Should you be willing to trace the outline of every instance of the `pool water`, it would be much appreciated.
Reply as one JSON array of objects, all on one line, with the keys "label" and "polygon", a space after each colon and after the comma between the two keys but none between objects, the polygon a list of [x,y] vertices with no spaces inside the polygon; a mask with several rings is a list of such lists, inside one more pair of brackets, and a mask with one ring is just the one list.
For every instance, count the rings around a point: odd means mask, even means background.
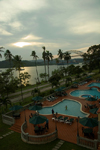
[{"label": "pool water", "polygon": [[[81,106],[80,103],[76,102],[75,101],[66,99],[67,100],[64,100],[61,102],[51,107],[45,107],[40,110],[39,111],[40,114],[52,114],[52,109],[54,109],[55,114],[56,112],[60,114],[65,114],[66,115],[78,117],[78,116],[81,117],[86,117],[87,115],[88,114],[81,112],[83,111],[80,111]],[[67,111],[65,108],[67,104]]]},{"label": "pool water", "polygon": [[81,97],[85,98],[92,97],[90,95],[81,95]]},{"label": "pool water", "polygon": [[91,95],[97,97],[97,95],[99,99],[100,97],[100,91],[99,93],[97,88],[91,88],[93,89],[85,90],[77,90],[73,91],[70,93],[72,96],[79,97],[82,95]]},{"label": "pool water", "polygon": [[87,86],[90,87],[95,86],[100,87],[100,83],[92,83]]}]

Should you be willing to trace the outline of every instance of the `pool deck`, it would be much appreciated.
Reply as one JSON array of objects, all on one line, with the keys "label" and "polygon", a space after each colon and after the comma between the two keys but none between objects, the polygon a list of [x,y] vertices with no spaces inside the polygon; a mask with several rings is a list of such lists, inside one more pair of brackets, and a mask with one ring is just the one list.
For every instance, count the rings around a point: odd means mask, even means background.
[{"label": "pool deck", "polygon": [[[43,115],[46,116],[48,118],[49,122],[49,127],[48,132],[46,132],[42,135],[54,132],[55,128],[56,124],[57,125],[58,133],[58,138],[63,140],[66,141],[71,142],[76,144],[77,142],[77,124],[76,117],[68,116],[69,118],[73,118],[76,120],[71,124],[73,125],[71,125],[64,123],[60,122],[56,122],[52,120],[52,115]],[[68,94],[67,96],[59,97],[55,100],[52,102],[48,102],[47,100],[43,102],[43,106],[51,106],[59,102],[63,99],[68,99],[75,100],[81,103],[82,105],[82,111],[88,113],[89,113],[89,118],[90,117],[97,117],[97,114],[90,114],[88,109],[83,106],[87,104],[96,104],[97,107],[99,107],[99,102],[98,100],[93,102],[89,101],[86,101],[85,98],[74,97],[70,95],[70,91],[71,92],[75,90],[84,90],[89,89],[91,88],[86,86],[92,82],[89,82],[87,83],[83,85],[79,85],[78,88],[72,88],[68,90],[66,90],[67,94]],[[20,119],[16,119],[15,122],[15,124],[9,129],[14,130],[17,132],[19,132],[21,131],[16,129],[19,128],[20,128],[22,124],[23,124],[25,119],[25,114],[26,116],[26,118],[28,126],[25,132],[30,134],[31,135],[36,135],[36,133],[34,131],[34,125],[30,123],[29,122],[29,116],[31,113],[35,113],[35,111],[31,111],[27,109],[28,110],[26,110],[22,112],[21,111],[21,115]],[[79,135],[83,137],[85,136],[82,133],[82,125],[79,123],[78,122]],[[97,136],[98,127],[94,127],[93,130],[93,132],[95,136],[94,138],[95,138],[96,140]],[[57,117],[61,115],[59,114],[57,114]],[[14,128],[14,126],[16,127],[18,128]],[[44,126],[44,124],[41,125]],[[91,139],[93,139],[92,136]],[[66,114],[65,116],[67,116]]]}]

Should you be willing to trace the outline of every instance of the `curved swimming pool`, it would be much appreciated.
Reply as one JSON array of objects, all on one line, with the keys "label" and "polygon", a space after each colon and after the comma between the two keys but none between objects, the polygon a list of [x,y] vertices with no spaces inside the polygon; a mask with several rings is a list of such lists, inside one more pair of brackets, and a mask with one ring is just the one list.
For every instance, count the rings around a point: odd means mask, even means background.
[{"label": "curved swimming pool", "polygon": [[97,95],[99,99],[100,97],[100,91],[99,93],[97,88],[91,88],[93,89],[85,90],[77,90],[73,91],[70,93],[72,96],[79,97],[82,95],[89,95],[96,96],[97,98]]},{"label": "curved swimming pool", "polygon": [[[61,102],[51,107],[45,107],[40,110],[39,111],[40,114],[52,114],[52,109],[54,109],[55,114],[57,111],[57,113],[66,115],[78,117],[78,116],[81,117],[85,117],[89,114],[83,112],[80,110],[81,106],[81,104],[75,101],[66,99]],[[67,111],[65,108],[66,104],[67,106]]]},{"label": "curved swimming pool", "polygon": [[91,95],[87,95],[89,94],[85,95],[81,95],[81,97],[86,98],[91,97]]},{"label": "curved swimming pool", "polygon": [[95,82],[88,85],[88,87],[90,87],[95,86],[100,87],[100,83]]}]

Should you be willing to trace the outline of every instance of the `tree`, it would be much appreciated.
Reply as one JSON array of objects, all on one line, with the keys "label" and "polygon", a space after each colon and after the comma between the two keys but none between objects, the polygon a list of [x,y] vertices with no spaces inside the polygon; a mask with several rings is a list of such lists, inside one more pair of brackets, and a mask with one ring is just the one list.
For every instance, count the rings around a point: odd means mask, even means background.
[{"label": "tree", "polygon": [[21,90],[22,102],[23,100],[23,96],[22,89],[22,85],[20,76],[21,66],[23,66],[22,60],[21,56],[17,55],[13,57],[15,58],[13,60],[14,66],[19,73],[20,84]]},{"label": "tree", "polygon": [[32,78],[30,77],[32,76],[27,73],[29,72],[23,72],[25,73],[20,73],[20,77],[22,85],[26,86],[29,82],[28,79]]},{"label": "tree", "polygon": [[7,98],[9,97],[4,97],[3,95],[0,99],[0,102],[1,104],[6,106],[6,110],[7,109],[7,105],[10,104],[11,106],[11,101]]},{"label": "tree", "polygon": [[34,97],[35,94],[39,94],[38,95],[40,94],[40,90],[37,88],[35,88],[35,89],[31,91],[31,95]]},{"label": "tree", "polygon": [[[43,57],[44,62],[45,74],[46,74],[46,61],[45,63],[46,59],[46,55],[45,48],[46,50],[45,46],[41,47],[43,48],[42,59]],[[46,80],[46,76],[45,77],[45,82]]]},{"label": "tree", "polygon": [[4,54],[5,59],[9,61],[10,65],[10,69],[11,68],[11,64],[12,60],[14,57],[9,50],[6,50],[6,52]]},{"label": "tree", "polygon": [[[0,52],[4,52],[2,49],[4,49],[4,47],[0,47]],[[0,53],[0,57],[2,57],[1,53]]]},{"label": "tree", "polygon": [[75,66],[72,64],[71,66],[70,64],[67,68],[68,75],[73,75],[75,70]]},{"label": "tree", "polygon": [[100,73],[100,44],[98,45],[94,45],[88,48],[87,53],[85,53],[82,55],[83,57],[84,62],[87,63],[88,63],[89,69],[90,71],[94,69],[97,69],[98,67]]},{"label": "tree", "polygon": [[60,59],[56,58],[55,59],[57,66],[57,70],[58,68],[59,60]]},{"label": "tree", "polygon": [[[58,52],[57,56],[58,54],[59,58],[60,59],[62,60],[63,58],[63,53],[61,49],[59,49]],[[63,60],[62,63],[63,65]]]},{"label": "tree", "polygon": [[67,62],[67,66],[68,64],[68,62],[71,58],[70,53],[66,52],[63,54],[64,60],[68,61]]},{"label": "tree", "polygon": [[49,82],[51,83],[53,89],[54,86],[58,87],[60,84],[60,82],[59,82],[61,78],[62,77],[58,74],[54,75],[49,78]]},{"label": "tree", "polygon": [[[9,68],[13,68],[11,67],[12,65],[11,64],[12,60],[14,57],[9,50],[6,50],[6,52],[4,54],[5,59],[9,61],[10,65],[10,67]],[[12,79],[13,81],[13,76],[12,69],[11,69],[11,73]]]},{"label": "tree", "polygon": [[46,51],[46,57],[45,57],[48,63],[48,81],[49,79],[49,65],[50,59],[51,61],[53,57],[52,53],[51,53],[48,51]]},{"label": "tree", "polygon": [[[13,73],[11,76],[11,69],[7,69],[6,71],[1,73],[0,76],[0,93],[3,97],[4,95],[5,97],[6,93],[8,98],[8,94],[11,92],[14,92],[16,88],[17,87],[15,82],[13,82],[12,83],[12,79]],[[15,80],[13,77],[13,81]]]},{"label": "tree", "polygon": [[67,87],[69,84],[69,80],[72,84],[72,78],[68,76],[66,78],[66,83],[65,83]]},{"label": "tree", "polygon": [[[44,79],[47,75],[48,77],[48,74],[42,73],[40,73],[40,78]],[[44,80],[43,79],[43,81],[44,81]]]},{"label": "tree", "polygon": [[37,67],[37,60],[38,56],[37,56],[35,51],[32,51],[31,56],[33,56],[33,59],[35,59],[35,61],[36,70],[37,78],[39,84],[39,79]]}]

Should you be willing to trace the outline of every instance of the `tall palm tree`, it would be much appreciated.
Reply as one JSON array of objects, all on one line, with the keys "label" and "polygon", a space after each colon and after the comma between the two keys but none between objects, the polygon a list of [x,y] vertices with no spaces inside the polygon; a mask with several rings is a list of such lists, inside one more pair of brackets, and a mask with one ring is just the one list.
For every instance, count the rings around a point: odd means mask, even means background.
[{"label": "tall palm tree", "polygon": [[63,61],[62,58],[63,60],[63,53],[61,49],[60,50],[59,48],[58,53],[57,55],[60,57],[58,58],[62,60],[62,62],[63,65]]},{"label": "tall palm tree", "polygon": [[55,59],[57,66],[57,70],[58,68],[58,66],[59,60],[60,59],[56,58]]},{"label": "tall palm tree", "polygon": [[[4,52],[2,49],[4,49],[4,47],[0,47],[0,52]],[[0,57],[2,57],[1,53],[0,53]]]},{"label": "tall palm tree", "polygon": [[[45,75],[46,75],[46,61],[45,63],[46,59],[46,55],[45,48],[46,50],[45,46],[41,47],[43,48],[42,59],[43,57],[44,63]],[[46,76],[45,77],[45,82],[46,80]]]},{"label": "tall palm tree", "polygon": [[37,78],[39,84],[39,79],[37,67],[37,60],[38,56],[37,56],[35,51],[32,51],[31,56],[33,56],[33,59],[35,59],[35,61],[36,70]]},{"label": "tall palm tree", "polygon": [[5,59],[8,60],[9,60],[10,66],[11,69],[11,63],[14,56],[11,54],[10,50],[7,49],[5,53],[4,54]]},{"label": "tall palm tree", "polygon": [[71,58],[71,57],[69,52],[65,52],[63,56],[65,58],[63,59],[67,61],[67,66],[68,64],[68,63]]},{"label": "tall palm tree", "polygon": [[[4,54],[5,59],[8,60],[9,60],[10,66],[9,68],[13,68],[11,66],[12,59],[14,58],[14,57],[9,50],[6,50],[6,52]],[[12,77],[13,72],[12,74],[12,69],[11,69],[11,73],[12,79],[13,81],[13,75]]]},{"label": "tall palm tree", "polygon": [[21,86],[21,92],[22,100],[23,102],[23,98],[22,87],[22,82],[20,76],[21,67],[23,67],[22,59],[21,56],[17,55],[15,55],[13,60],[14,66],[19,73],[20,84]]},{"label": "tall palm tree", "polygon": [[49,65],[50,59],[51,61],[53,57],[52,53],[51,53],[48,51],[46,51],[46,59],[48,62],[48,81],[49,79]]},{"label": "tall palm tree", "polygon": [[3,95],[0,99],[0,102],[1,104],[6,106],[6,110],[7,109],[7,105],[10,104],[11,106],[11,101],[7,98],[9,97],[4,97]]}]

